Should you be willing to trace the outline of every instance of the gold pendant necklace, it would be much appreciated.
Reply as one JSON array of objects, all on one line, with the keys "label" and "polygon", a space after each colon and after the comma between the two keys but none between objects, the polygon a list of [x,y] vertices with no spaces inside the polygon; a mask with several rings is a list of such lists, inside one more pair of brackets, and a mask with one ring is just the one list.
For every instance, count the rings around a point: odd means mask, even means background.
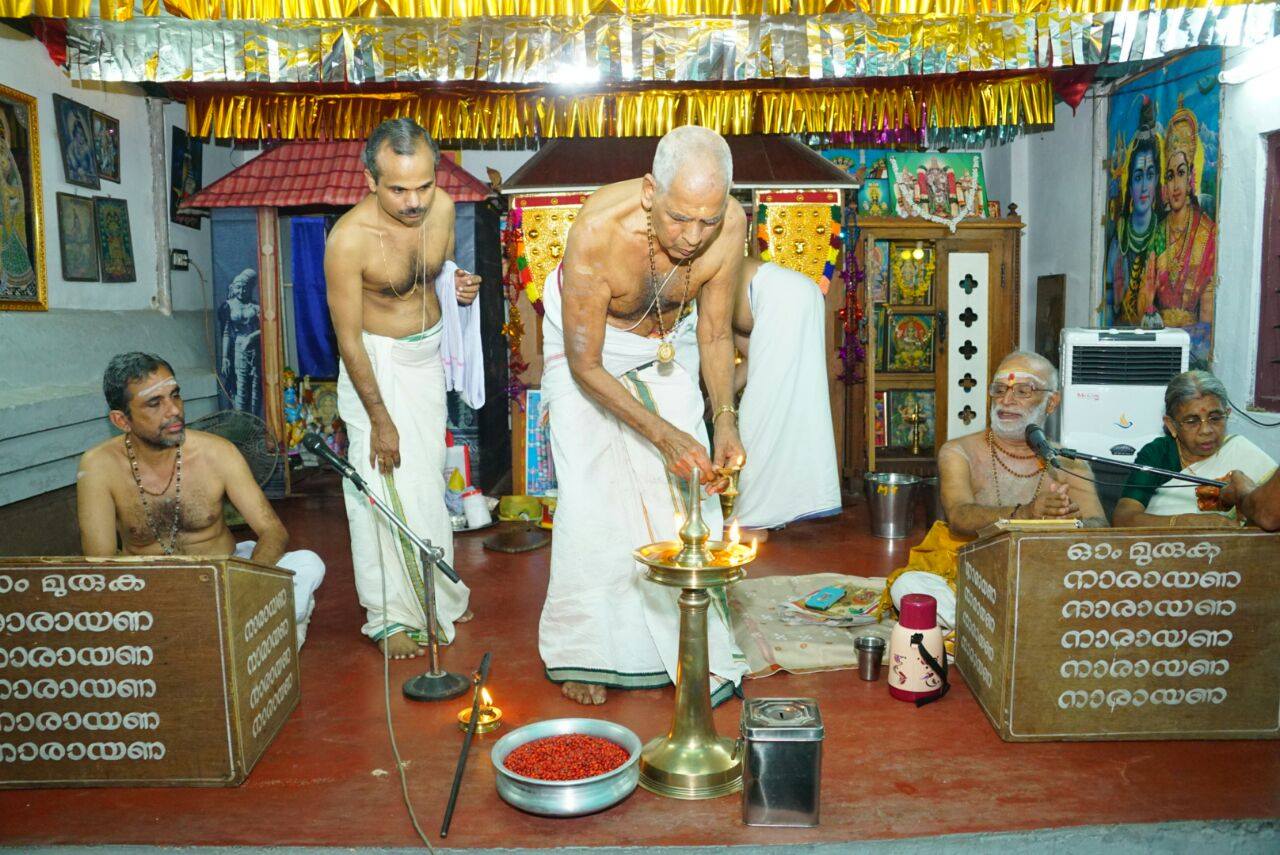
[{"label": "gold pendant necklace", "polygon": [[[650,283],[654,293],[653,307],[661,341],[657,350],[657,357],[660,364],[668,364],[676,358],[676,347],[669,338],[662,319],[661,294],[666,282],[659,288],[656,269],[654,237],[650,218],[647,213],[646,217],[650,275]],[[684,284],[679,311],[671,331],[672,336],[683,315],[690,285],[691,263],[685,267]]]}]

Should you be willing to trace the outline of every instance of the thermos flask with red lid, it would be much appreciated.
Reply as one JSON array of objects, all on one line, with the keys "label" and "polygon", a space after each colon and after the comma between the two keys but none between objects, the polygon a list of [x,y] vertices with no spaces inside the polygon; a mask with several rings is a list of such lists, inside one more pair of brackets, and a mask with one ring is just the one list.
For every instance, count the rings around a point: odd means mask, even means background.
[{"label": "thermos flask with red lid", "polygon": [[899,604],[899,620],[892,632],[889,647],[889,693],[896,699],[913,702],[920,706],[942,697],[948,689],[946,658],[941,630],[936,619],[937,602],[933,597],[925,594],[907,594],[902,597]]}]

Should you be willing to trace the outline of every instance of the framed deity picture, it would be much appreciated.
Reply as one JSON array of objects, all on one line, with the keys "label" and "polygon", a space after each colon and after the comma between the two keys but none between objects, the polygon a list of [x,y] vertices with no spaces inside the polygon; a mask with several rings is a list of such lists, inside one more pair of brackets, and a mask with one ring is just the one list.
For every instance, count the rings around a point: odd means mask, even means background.
[{"label": "framed deity picture", "polygon": [[934,391],[912,390],[890,390],[888,394],[888,446],[902,448],[920,447],[922,453],[931,455],[935,440],[935,395]]},{"label": "framed deity picture", "polygon": [[53,98],[57,131],[64,170],[64,178],[69,183],[95,190],[100,188],[100,183],[94,149],[91,112],[88,107],[54,93]]},{"label": "framed deity picture", "polygon": [[179,210],[186,198],[198,192],[202,186],[202,144],[200,140],[190,138],[184,130],[176,126],[172,128],[171,153],[170,221],[197,230],[201,228],[202,217],[190,214],[179,214]]},{"label": "framed deity picture", "polygon": [[936,262],[933,244],[921,243],[893,243],[890,248],[888,302],[893,305],[930,305],[933,301],[933,287]]},{"label": "framed deity picture", "polygon": [[0,310],[47,310],[41,176],[36,98],[0,84]]},{"label": "framed deity picture", "polygon": [[863,185],[859,190],[858,201],[858,216],[877,217],[887,217],[892,215],[891,204],[892,200],[890,184],[888,178],[865,178]]},{"label": "framed deity picture", "polygon": [[93,201],[96,219],[98,256],[100,261],[102,281],[115,283],[136,281],[136,276],[129,218],[126,200],[103,197],[95,197]]},{"label": "framed deity picture", "polygon": [[549,409],[542,400],[540,388],[528,388],[526,392],[526,403],[525,407],[526,423],[525,447],[526,451],[525,472],[526,484],[524,494],[530,496],[543,496],[554,495],[557,486],[549,434]]},{"label": "framed deity picture", "polygon": [[92,111],[92,124],[95,158],[98,175],[101,179],[120,183],[120,130],[118,120],[97,111]]},{"label": "framed deity picture", "polygon": [[888,446],[887,407],[888,391],[881,390],[876,392],[874,398],[874,446],[879,447]]},{"label": "framed deity picture", "polygon": [[934,317],[932,313],[912,312],[889,312],[886,335],[888,340],[886,372],[904,372],[917,373],[934,371]]},{"label": "framed deity picture", "polygon": [[64,193],[56,194],[62,276],[66,281],[99,281],[99,274],[96,222],[93,199]]},{"label": "framed deity picture", "polygon": [[866,274],[869,302],[882,303],[887,301],[888,291],[890,247],[888,240],[876,240],[869,243],[867,250]]},{"label": "framed deity picture", "polygon": [[888,348],[887,329],[887,310],[881,303],[873,308],[874,357],[875,371],[884,371],[887,364],[886,360]]}]

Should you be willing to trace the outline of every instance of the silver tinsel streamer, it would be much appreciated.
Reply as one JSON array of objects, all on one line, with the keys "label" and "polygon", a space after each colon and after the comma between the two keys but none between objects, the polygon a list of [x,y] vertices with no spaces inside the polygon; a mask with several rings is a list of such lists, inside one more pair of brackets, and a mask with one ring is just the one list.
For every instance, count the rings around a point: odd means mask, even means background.
[{"label": "silver tinsel streamer", "polygon": [[673,17],[604,14],[577,18],[543,17],[276,21],[228,20],[199,21],[161,17],[114,22],[92,19],[68,19],[68,67],[73,80],[134,82],[387,83],[585,84],[756,81],[791,79],[824,80],[1030,70],[1076,65],[1151,60],[1194,46],[1249,46],[1280,34],[1280,3],[1115,12],[948,17],[878,16],[856,13],[811,16]]}]

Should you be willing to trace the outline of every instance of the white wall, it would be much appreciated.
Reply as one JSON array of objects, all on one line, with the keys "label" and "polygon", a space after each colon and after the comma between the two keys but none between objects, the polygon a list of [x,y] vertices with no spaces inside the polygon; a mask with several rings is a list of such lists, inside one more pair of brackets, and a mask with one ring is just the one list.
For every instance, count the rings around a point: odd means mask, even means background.
[{"label": "white wall", "polygon": [[1037,277],[1063,273],[1066,277],[1065,325],[1086,327],[1092,324],[1091,226],[1095,219],[1092,202],[1093,148],[1093,117],[1090,103],[1086,100],[1074,114],[1068,105],[1057,104],[1053,131],[1020,137],[1008,144],[987,149],[984,158],[989,197],[1000,201],[1004,210],[1013,201],[1024,223],[1021,263],[1021,310],[1019,337],[1022,347],[1033,346]]},{"label": "white wall", "polygon": [[[189,418],[212,410],[214,385],[205,329],[204,297],[195,272],[172,274],[173,314],[168,316],[152,308],[156,292],[156,219],[167,225],[171,246],[185,249],[208,270],[210,256],[208,224],[198,231],[168,223],[167,197],[157,199],[151,185],[158,169],[167,189],[169,125],[185,125],[185,112],[178,105],[165,106],[164,155],[152,158],[146,100],[141,89],[126,85],[75,86],[52,62],[42,44],[0,24],[0,83],[36,97],[42,174],[45,256],[49,306],[48,312],[0,312],[0,506],[72,483],[79,453],[109,435],[100,388],[102,370],[111,354],[138,349],[156,352],[172,361],[188,401]],[[88,197],[99,195],[127,200],[137,277],[136,283],[67,282],[62,276],[55,202],[59,192]],[[121,136],[121,183],[104,182],[97,192],[64,181],[52,97],[56,92],[119,120]],[[206,182],[225,171],[215,152],[203,165]]]},{"label": "white wall", "polygon": [[[1223,381],[1238,408],[1252,404],[1258,338],[1265,174],[1266,168],[1264,136],[1280,129],[1280,66],[1273,62],[1270,70],[1240,84],[1223,84],[1221,163],[1218,214],[1218,282],[1215,307],[1213,370]],[[1261,429],[1238,415],[1231,418],[1231,430],[1249,437],[1275,458],[1280,459],[1280,429]],[[1224,69],[1247,68],[1280,48],[1276,40],[1249,50],[1239,51],[1227,59]],[[1260,417],[1264,421],[1280,421],[1274,413]]]}]

